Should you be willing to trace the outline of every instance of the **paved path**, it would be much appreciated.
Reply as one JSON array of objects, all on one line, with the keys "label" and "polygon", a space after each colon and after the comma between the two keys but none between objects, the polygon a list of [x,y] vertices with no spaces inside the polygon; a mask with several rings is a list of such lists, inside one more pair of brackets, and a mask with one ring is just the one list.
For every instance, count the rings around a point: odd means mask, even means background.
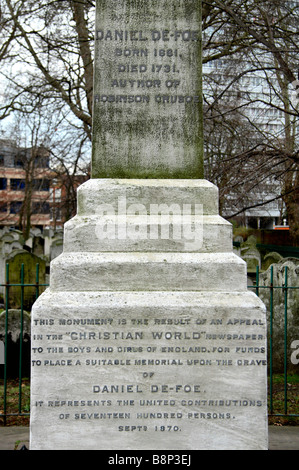
[{"label": "paved path", "polygon": [[[0,426],[0,450],[19,450],[24,444],[28,449],[29,445],[29,427],[15,426]],[[21,442],[17,445],[18,440]]]},{"label": "paved path", "polygon": [[299,426],[269,426],[269,450],[299,450]]},{"label": "paved path", "polygon": [[[299,450],[299,427],[293,426],[269,426],[269,450]],[[3,427],[0,427],[0,450],[20,450],[23,445],[29,447],[29,427],[9,427],[11,426]]]}]

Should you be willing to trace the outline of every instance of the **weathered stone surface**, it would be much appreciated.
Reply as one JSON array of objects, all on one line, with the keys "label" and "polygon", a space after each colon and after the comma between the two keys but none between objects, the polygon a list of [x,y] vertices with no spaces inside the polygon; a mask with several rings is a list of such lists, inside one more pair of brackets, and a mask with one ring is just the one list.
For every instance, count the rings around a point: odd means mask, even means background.
[{"label": "weathered stone surface", "polygon": [[[184,224],[180,216],[176,222],[174,217],[165,220],[161,217],[157,222],[161,228],[161,232],[170,233],[170,238],[163,238],[160,236],[156,238],[151,237],[151,232],[150,219],[143,216],[126,216],[123,222],[127,227],[127,231],[131,227],[137,227],[140,233],[146,233],[148,236],[140,238],[133,237],[118,238],[116,231],[113,238],[108,236],[102,237],[97,236],[97,230],[99,226],[100,219],[98,215],[90,216],[76,216],[70,220],[65,224],[64,247],[64,252],[125,252],[129,251],[142,252],[190,252],[217,253],[231,252],[232,242],[232,225],[218,215],[204,216],[200,219],[194,219],[194,224],[198,223],[200,234],[199,244],[195,238],[195,233],[193,227],[194,238],[190,239],[185,236]],[[174,238],[171,234],[172,229],[172,233],[181,233],[180,237]],[[176,223],[177,229],[173,227]]]},{"label": "weathered stone surface", "polygon": [[[124,290],[129,291],[142,290],[154,291],[158,290],[175,291],[195,291],[199,290],[220,291],[242,291],[247,289],[246,274],[246,263],[236,255],[231,253],[134,253],[107,253],[69,253],[58,257],[51,263],[51,288],[56,291],[65,291]],[[84,283],[83,279],[88,279],[88,283]]]},{"label": "weathered stone surface", "polygon": [[194,211],[195,204],[202,204],[203,211],[203,215],[219,215],[218,198],[218,188],[213,184],[205,180],[165,180],[141,179],[137,180],[133,179],[103,179],[93,179],[89,180],[80,186],[77,191],[78,201],[78,207],[77,214],[82,216],[95,215],[101,213],[103,204],[111,205],[117,213],[122,214],[124,209],[133,204],[140,204],[144,206],[150,214],[150,204],[166,204],[170,206],[174,204],[179,204],[179,209],[181,213],[184,204],[190,204]]},{"label": "weathered stone surface", "polygon": [[[101,217],[99,206],[104,201],[112,205],[123,192],[119,189],[128,186],[104,181],[109,188],[101,200],[98,192],[88,194],[83,187],[84,206],[91,215],[86,216],[87,229],[84,237],[81,228],[73,239],[70,234],[85,217],[82,213],[66,225],[66,250],[51,263],[50,289],[38,299],[32,311],[35,339],[32,360],[32,405],[31,448],[84,449],[183,449],[267,449],[266,364],[266,329],[265,308],[257,297],[246,290],[246,263],[232,252],[231,229],[225,232],[227,240],[222,242],[230,251],[210,252],[208,238],[204,236],[207,252],[159,251],[159,247],[170,240],[160,240],[158,246],[151,245],[151,251],[133,251],[127,239],[120,241],[127,251],[117,251],[114,239],[107,241],[110,250],[99,252],[97,243],[103,243],[95,236],[95,228]],[[143,185],[135,180],[129,199],[131,205],[142,201],[145,208],[165,191],[162,201],[170,205],[167,194],[175,194],[178,207],[187,202],[183,187],[176,181],[172,188],[168,181]],[[206,187],[211,197],[218,198],[214,186],[201,182],[198,188]],[[203,231],[210,217],[219,221],[219,216],[204,215]],[[216,207],[216,202],[209,199],[210,208]],[[140,214],[130,216],[138,222]],[[46,421],[47,428],[39,430]]]},{"label": "weathered stone surface", "polygon": [[[51,263],[50,288],[37,300],[32,311],[33,338],[31,404],[31,449],[111,449],[130,450],[267,449],[266,362],[266,326],[264,305],[255,295],[246,291],[246,263],[232,252],[231,226],[218,216],[218,188],[202,179],[201,51],[201,2],[193,0],[97,0],[92,179],[78,189],[78,216],[66,225],[66,243],[63,253]],[[156,233],[155,220],[148,230],[148,215],[158,218],[160,204],[167,212]],[[171,224],[172,233],[165,237],[161,232]],[[177,235],[181,224],[183,238]]]},{"label": "weathered stone surface", "polygon": [[0,365],[3,365],[5,362],[5,345],[3,341],[1,339],[0,342]]},{"label": "weathered stone surface", "polygon": [[[6,257],[6,261],[9,265],[9,282],[16,285],[12,285],[9,289],[8,293],[9,299],[9,305],[14,308],[21,308],[20,291],[20,287],[16,284],[19,284],[21,280],[21,268],[24,263],[24,284],[32,284],[32,281],[36,279],[36,265],[39,264],[39,282],[44,285],[46,278],[46,260],[24,250],[15,250]],[[36,299],[36,286],[31,287],[27,286],[24,290],[23,303],[23,307],[29,311],[30,311],[31,307]],[[39,287],[39,292],[43,292],[44,287]],[[4,272],[4,265],[3,268],[3,273]]]},{"label": "weathered stone surface", "polygon": [[[28,312],[17,309],[8,309],[7,318],[5,309],[0,315],[0,348],[2,343],[5,344],[7,338],[7,351],[6,374],[8,378],[18,378],[20,373],[20,346],[21,338],[20,333],[22,324],[22,358],[21,371],[23,377],[30,377],[31,361],[30,362],[31,346],[30,342],[31,336],[31,320],[30,315]],[[6,324],[7,326],[7,337],[6,334]],[[4,362],[4,355],[3,357],[3,364]]]},{"label": "weathered stone surface", "polygon": [[[22,330],[26,342],[30,338],[31,324],[30,314],[24,310],[23,312],[19,309],[8,309],[7,328],[7,333],[10,337],[12,341],[16,343],[20,337],[21,321],[23,321]],[[3,341],[5,337],[6,314],[6,311],[4,309],[0,315],[0,337]]]},{"label": "weathered stone surface", "polygon": [[[253,293],[163,292],[53,292],[49,290],[38,299],[33,311],[35,329],[41,335],[51,335],[46,348],[33,356],[32,379],[35,384],[31,398],[32,425],[31,430],[31,449],[115,449],[190,450],[203,449],[218,450],[267,449],[266,370],[265,338],[266,334],[265,311],[262,303]],[[39,348],[46,342],[36,339],[32,347]]]},{"label": "weathered stone surface", "polygon": [[196,0],[150,0],[138,2],[127,0],[98,0],[97,7],[95,45],[95,64],[92,174],[93,178],[201,178],[203,174],[201,161],[202,153],[202,117],[201,66],[201,3]]}]

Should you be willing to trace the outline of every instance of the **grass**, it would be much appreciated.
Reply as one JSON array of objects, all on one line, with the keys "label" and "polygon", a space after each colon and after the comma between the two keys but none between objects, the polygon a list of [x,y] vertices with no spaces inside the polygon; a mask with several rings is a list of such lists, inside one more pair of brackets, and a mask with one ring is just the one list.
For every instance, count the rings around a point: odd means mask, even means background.
[{"label": "grass", "polygon": [[[28,414],[30,411],[30,380],[27,378],[23,378],[21,386],[21,406],[20,408],[22,416],[18,416],[19,412],[19,380],[17,379],[12,380],[8,379],[7,383],[6,406],[6,411],[7,415],[12,414],[14,416],[6,416],[6,425],[11,426],[25,426],[29,425],[29,415],[23,417],[23,414]],[[3,379],[0,379],[0,415],[4,413],[4,383]],[[4,424],[4,417],[0,416],[0,426]]]},{"label": "grass", "polygon": [[[287,410],[288,414],[295,414],[299,415],[299,373],[289,373],[287,377]],[[273,374],[273,387],[272,402],[274,415],[285,414],[284,402],[285,396],[284,374]],[[19,382],[17,378],[16,380],[8,380],[7,385],[7,414],[18,414],[19,408]],[[285,416],[270,416],[270,396],[268,397],[269,419],[269,424],[282,425],[295,425],[299,426],[299,417]],[[26,378],[22,380],[22,404],[21,409],[22,413],[29,413],[30,409],[30,380]],[[29,416],[7,416],[6,421],[6,425],[11,426],[24,426],[29,425]],[[0,379],[0,415],[3,414],[4,403],[3,399],[4,389],[3,379]],[[4,418],[0,416],[0,426],[4,424]]]},{"label": "grass", "polygon": [[[290,373],[287,375],[286,388],[285,392],[285,386],[284,374],[273,374],[272,410],[272,413],[276,415],[281,414],[285,414],[285,393],[287,397],[287,411],[288,415],[295,414],[299,415],[299,374],[294,373]],[[284,425],[299,425],[299,417],[285,416],[271,416],[270,403],[270,395],[268,399],[269,417],[269,424]]]}]

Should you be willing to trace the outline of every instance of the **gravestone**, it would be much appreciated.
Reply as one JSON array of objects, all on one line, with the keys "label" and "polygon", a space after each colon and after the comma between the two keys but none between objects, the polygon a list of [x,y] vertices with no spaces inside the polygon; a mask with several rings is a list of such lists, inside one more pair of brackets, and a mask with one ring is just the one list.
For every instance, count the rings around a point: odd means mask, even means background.
[{"label": "gravestone", "polygon": [[218,188],[202,178],[201,42],[201,4],[197,1],[166,0],[162,1],[98,0],[96,13],[92,178],[78,188],[78,214],[65,224],[63,253],[51,263],[50,288],[39,297],[32,310],[31,449],[165,450],[232,449],[267,449],[266,372],[266,326],[264,305],[253,293],[247,291],[246,263],[232,252],[232,226],[218,215]]},{"label": "gravestone", "polygon": [[31,347],[30,339],[31,321],[29,313],[18,309],[8,309],[8,310],[6,319],[6,312],[4,309],[0,314],[0,342],[5,343],[7,338],[7,358],[6,369],[7,377],[14,378],[18,378],[20,371],[20,344],[21,340],[20,333],[22,328],[22,358],[21,371],[23,377],[30,377],[30,369],[31,363],[30,359]]},{"label": "gravestone", "polygon": [[5,362],[5,348],[4,341],[3,343],[0,339],[0,365],[3,365]]},{"label": "gravestone", "polygon": [[[267,307],[267,318],[269,325],[272,323],[271,333],[272,337],[268,336],[268,344],[269,356],[271,353],[273,365],[272,369],[274,373],[284,373],[286,360],[288,373],[289,372],[298,370],[297,362],[292,361],[293,353],[293,343],[299,339],[299,312],[298,308],[299,302],[299,259],[293,258],[283,258],[271,266],[264,272],[260,274],[259,281],[259,285],[262,286],[259,290],[259,295]],[[271,320],[271,299],[270,288],[273,284],[274,288],[272,294],[272,299],[273,311]],[[286,331],[285,309],[287,301],[287,329]],[[290,287],[287,292],[287,300],[286,297],[286,291],[281,287],[286,285]],[[271,340],[272,338],[272,350],[270,354]],[[271,267],[273,273],[271,276]]]},{"label": "gravestone", "polygon": [[4,373],[5,357],[5,346],[4,342],[0,340],[0,374],[1,378],[4,377]]},{"label": "gravestone", "polygon": [[[36,280],[36,266],[39,265],[39,283],[42,285],[38,288],[41,293],[44,289],[43,284],[45,283],[46,269],[46,261],[43,259],[25,250],[15,250],[7,256],[5,261],[9,264],[9,283],[13,285],[7,290],[8,300],[10,308],[21,308],[21,289],[20,285],[21,281],[21,275],[22,263],[24,266],[24,277],[23,281],[25,285],[23,293],[23,306],[26,310],[30,311],[33,304],[36,298],[36,287],[34,283]],[[34,284],[31,286],[28,284]]]}]

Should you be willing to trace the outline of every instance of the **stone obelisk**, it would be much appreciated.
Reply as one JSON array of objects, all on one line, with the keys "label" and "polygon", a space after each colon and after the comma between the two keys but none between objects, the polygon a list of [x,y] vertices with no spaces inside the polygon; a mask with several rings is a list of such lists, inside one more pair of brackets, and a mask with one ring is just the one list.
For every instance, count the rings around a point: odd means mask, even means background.
[{"label": "stone obelisk", "polygon": [[264,306],[253,293],[247,291],[246,264],[232,252],[232,226],[218,214],[218,191],[214,185],[203,179],[201,59],[201,2],[194,0],[97,0],[95,46],[92,178],[78,189],[78,214],[65,224],[63,253],[51,263],[50,287],[35,303],[32,313],[31,449],[162,450],[267,449],[266,359],[266,323]]}]

